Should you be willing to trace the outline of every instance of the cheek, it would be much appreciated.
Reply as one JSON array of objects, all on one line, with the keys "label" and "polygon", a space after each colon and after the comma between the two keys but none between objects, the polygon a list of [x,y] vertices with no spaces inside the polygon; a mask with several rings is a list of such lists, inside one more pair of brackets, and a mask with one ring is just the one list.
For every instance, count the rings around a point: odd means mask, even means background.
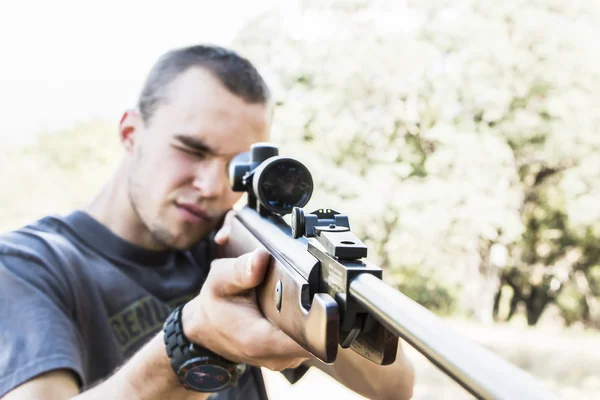
[{"label": "cheek", "polygon": [[174,199],[178,188],[184,186],[193,180],[194,164],[185,159],[175,156],[170,152],[166,152],[161,156],[149,157],[145,157],[145,162],[141,169],[146,182],[147,194],[148,198],[151,198],[154,203],[167,203]]},{"label": "cheek", "polygon": [[219,198],[218,202],[215,206],[222,211],[225,212],[232,208],[233,206],[238,200],[242,195],[238,192],[233,192],[228,186]]},{"label": "cheek", "polygon": [[169,162],[165,162],[163,165],[158,167],[157,174],[161,174],[168,188],[172,190],[179,187],[191,184],[194,179],[194,174],[196,166],[194,163],[175,158]]},{"label": "cheek", "polygon": [[239,192],[235,192],[229,189],[226,195],[225,196],[225,201],[228,205],[227,209],[229,209],[233,207],[242,197],[243,193]]}]

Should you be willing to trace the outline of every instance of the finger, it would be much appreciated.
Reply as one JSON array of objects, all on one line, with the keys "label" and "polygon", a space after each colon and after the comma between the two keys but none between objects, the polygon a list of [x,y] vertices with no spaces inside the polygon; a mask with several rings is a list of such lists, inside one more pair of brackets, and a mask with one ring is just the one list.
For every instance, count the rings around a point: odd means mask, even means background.
[{"label": "finger", "polygon": [[[234,347],[238,351],[231,356],[242,362],[258,365],[268,366],[271,370],[273,365],[297,365],[305,361],[313,358],[311,354],[297,343],[290,337],[263,317],[257,315],[259,318],[254,318],[250,324],[248,320],[242,322],[244,335],[230,337],[227,343],[237,343]],[[229,347],[226,351],[231,351],[231,345]]]},{"label": "finger", "polygon": [[223,222],[222,226],[216,234],[214,239],[217,244],[222,246],[226,244],[229,238],[231,230],[231,224],[236,214],[235,210],[230,210],[226,215]]},{"label": "finger", "polygon": [[[275,328],[270,336],[270,340],[264,341],[265,346],[262,350],[267,358],[287,358],[308,359],[312,357],[311,353],[301,346],[284,332],[277,328]],[[268,323],[266,319],[264,323]]]},{"label": "finger", "polygon": [[242,295],[259,285],[263,280],[271,258],[270,254],[265,249],[258,249],[250,253],[247,253],[237,258],[222,259],[213,261],[206,285],[217,294],[221,296],[231,296]]},{"label": "finger", "polygon": [[244,326],[246,334],[244,338],[261,338],[258,340],[254,339],[250,339],[250,343],[243,343],[242,346],[254,357],[263,359],[276,358],[311,358],[310,353],[284,332],[262,316],[256,319],[251,323]]},{"label": "finger", "polygon": [[218,245],[222,246],[226,244],[229,238],[230,232],[230,227],[226,226],[223,226],[216,234],[214,238],[214,240]]},{"label": "finger", "polygon": [[249,363],[254,363],[278,371],[287,368],[293,368],[298,366],[304,362],[313,358],[311,354],[283,332],[270,324],[267,320],[262,320],[260,325],[269,325],[269,327],[259,328],[256,333],[262,333],[262,339],[252,343]]}]

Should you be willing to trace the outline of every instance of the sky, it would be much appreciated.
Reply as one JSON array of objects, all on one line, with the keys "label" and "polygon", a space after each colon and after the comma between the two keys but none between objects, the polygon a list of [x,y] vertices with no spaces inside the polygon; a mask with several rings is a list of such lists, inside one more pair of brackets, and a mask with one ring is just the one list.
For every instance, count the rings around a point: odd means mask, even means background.
[{"label": "sky", "polygon": [[24,141],[40,132],[69,128],[75,123],[95,117],[101,117],[118,120],[123,110],[133,105],[144,78],[152,65],[160,55],[171,48],[204,42],[226,46],[231,43],[237,33],[248,21],[275,5],[275,0],[195,0],[145,1],[129,0],[76,1],[72,0],[0,1],[0,144]]}]

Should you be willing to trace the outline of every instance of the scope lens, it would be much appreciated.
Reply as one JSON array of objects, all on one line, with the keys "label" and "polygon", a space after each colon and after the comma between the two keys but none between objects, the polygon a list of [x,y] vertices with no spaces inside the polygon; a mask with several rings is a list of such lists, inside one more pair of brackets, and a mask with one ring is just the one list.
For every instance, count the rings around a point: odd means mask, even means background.
[{"label": "scope lens", "polygon": [[264,170],[261,175],[259,183],[260,199],[263,204],[267,203],[273,210],[282,213],[290,213],[294,206],[299,207],[303,207],[308,201],[312,195],[313,185],[312,178],[309,171],[300,163],[290,159],[286,159],[272,164]]}]

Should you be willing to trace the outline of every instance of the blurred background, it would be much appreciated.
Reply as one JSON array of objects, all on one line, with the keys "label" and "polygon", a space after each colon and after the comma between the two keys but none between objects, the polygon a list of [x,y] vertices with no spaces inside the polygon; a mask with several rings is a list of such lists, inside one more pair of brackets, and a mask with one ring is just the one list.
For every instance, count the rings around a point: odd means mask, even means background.
[{"label": "blurred background", "polygon": [[[369,259],[384,268],[386,281],[448,321],[456,329],[535,375],[565,399],[600,398],[600,2],[591,0],[452,0],[346,0],[172,1],[159,4],[141,1],[113,2],[39,1],[3,2],[0,11],[0,231],[11,230],[49,213],[66,213],[88,201],[110,175],[121,155],[116,127],[123,110],[134,105],[141,84],[154,61],[170,48],[199,43],[214,43],[234,48],[255,63],[273,89],[277,105],[271,139],[281,146],[281,153],[297,157],[309,167],[317,184],[308,209],[330,207],[350,214],[354,232],[369,245]],[[313,370],[292,388],[276,373],[266,372],[272,398],[359,398]],[[472,398],[412,350],[407,349],[417,368],[415,399],[467,399]]]}]

